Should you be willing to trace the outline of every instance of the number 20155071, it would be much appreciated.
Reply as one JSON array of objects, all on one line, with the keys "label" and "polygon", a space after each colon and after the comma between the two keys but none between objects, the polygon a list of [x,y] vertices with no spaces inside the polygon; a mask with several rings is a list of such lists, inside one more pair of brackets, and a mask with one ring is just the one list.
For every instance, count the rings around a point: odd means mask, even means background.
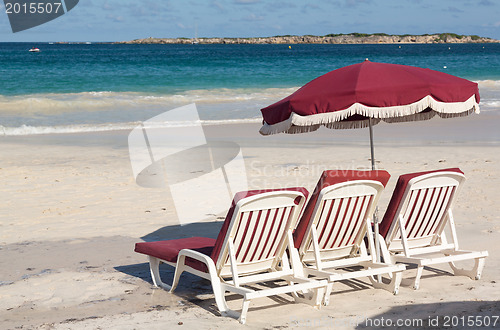
[{"label": "number 20155071", "polygon": [[11,3],[9,2],[5,4],[5,10],[7,14],[56,14],[63,10],[61,2],[47,3],[22,3],[24,4],[16,3]]}]

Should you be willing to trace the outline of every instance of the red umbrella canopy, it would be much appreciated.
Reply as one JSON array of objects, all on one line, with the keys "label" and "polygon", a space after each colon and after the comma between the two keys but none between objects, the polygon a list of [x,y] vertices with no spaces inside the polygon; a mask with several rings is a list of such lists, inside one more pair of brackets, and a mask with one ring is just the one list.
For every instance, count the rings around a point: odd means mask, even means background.
[{"label": "red umbrella canopy", "polygon": [[311,81],[289,96],[261,110],[264,120],[264,125],[260,131],[265,135],[282,132],[291,133],[307,132],[318,129],[321,124],[331,128],[358,128],[367,126],[370,117],[373,125],[381,121],[394,122],[430,119],[436,114],[444,118],[468,115],[473,112],[479,112],[480,97],[477,83],[441,72],[423,68],[401,65],[366,61],[345,67],[330,72]]}]

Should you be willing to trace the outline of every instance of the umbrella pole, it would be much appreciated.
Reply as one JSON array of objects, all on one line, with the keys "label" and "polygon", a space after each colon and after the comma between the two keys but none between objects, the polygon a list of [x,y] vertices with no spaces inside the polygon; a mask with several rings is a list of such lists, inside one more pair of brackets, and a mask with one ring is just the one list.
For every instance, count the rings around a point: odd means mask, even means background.
[{"label": "umbrella pole", "polygon": [[369,128],[370,140],[371,156],[371,160],[372,170],[375,170],[375,159],[374,152],[373,133],[373,129],[372,120],[373,119],[369,118]]},{"label": "umbrella pole", "polygon": [[[379,230],[378,211],[378,207],[377,205],[375,211],[373,215],[374,225],[374,229],[375,251],[376,261],[380,263],[380,251]],[[373,136],[373,129],[372,120],[373,119],[369,118],[369,126],[370,140],[371,156],[371,160],[372,170],[376,170],[375,164]],[[377,279],[380,283],[381,279],[380,276],[378,274]]]}]

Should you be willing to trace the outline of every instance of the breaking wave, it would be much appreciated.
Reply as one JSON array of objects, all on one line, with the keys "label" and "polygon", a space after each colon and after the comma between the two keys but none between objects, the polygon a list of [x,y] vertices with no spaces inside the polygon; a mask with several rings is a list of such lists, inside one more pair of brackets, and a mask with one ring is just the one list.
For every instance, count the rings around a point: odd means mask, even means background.
[{"label": "breaking wave", "polygon": [[298,88],[269,88],[267,89],[226,89],[192,90],[177,94],[154,94],[148,95],[137,92],[91,92],[51,94],[37,94],[10,96],[0,95],[0,113],[7,113],[20,115],[35,114],[43,114],[48,115],[68,112],[85,111],[100,111],[108,109],[154,107],[175,106],[192,103],[206,104],[277,100],[294,92]]},{"label": "breaking wave", "polygon": [[[115,131],[120,130],[131,130],[150,118],[165,111],[196,102],[201,120],[195,123],[185,123],[181,125],[220,125],[244,123],[260,123],[261,119],[259,109],[277,101],[296,91],[297,87],[292,88],[265,88],[191,90],[176,94],[148,94],[136,92],[110,92],[54,93],[11,96],[0,95],[0,136],[12,136]],[[478,80],[481,97],[480,107],[483,112],[500,111],[500,80]],[[161,127],[180,126],[177,124],[164,122]]]},{"label": "breaking wave", "polygon": [[[142,124],[142,122],[131,122],[129,123],[108,124],[92,125],[72,125],[50,126],[38,126],[22,125],[18,127],[5,127],[0,125],[0,136],[22,136],[29,135],[52,134],[84,133],[91,132],[103,132],[110,131],[131,130]],[[252,119],[217,120],[201,120],[197,122],[171,123],[170,122],[158,123],[154,126],[157,128],[182,127],[196,126],[200,125],[204,126],[219,125],[241,124],[250,123],[260,123],[261,119],[256,118]]]}]

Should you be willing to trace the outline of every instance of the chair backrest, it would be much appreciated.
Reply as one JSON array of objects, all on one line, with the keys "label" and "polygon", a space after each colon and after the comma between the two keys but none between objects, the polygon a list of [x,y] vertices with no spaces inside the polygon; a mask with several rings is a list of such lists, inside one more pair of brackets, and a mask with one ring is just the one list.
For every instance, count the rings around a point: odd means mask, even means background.
[{"label": "chair backrest", "polygon": [[215,263],[220,276],[228,276],[232,275],[231,266],[231,256],[236,262],[236,268],[239,276],[274,269],[280,261],[286,249],[286,235],[296,224],[299,215],[304,205],[309,192],[304,188],[294,188],[266,190],[257,190],[237,193],[220,232],[211,256]]},{"label": "chair backrest", "polygon": [[402,249],[401,236],[399,218],[401,215],[409,248],[425,247],[430,245],[437,244],[448,219],[448,213],[451,209],[458,190],[465,178],[463,172],[457,168],[450,168],[441,170],[408,174],[400,176],[388,207],[380,226],[380,233],[385,239],[390,249]]},{"label": "chair backrest", "polygon": [[321,260],[328,260],[350,256],[357,253],[366,233],[367,227],[367,219],[371,218],[381,193],[391,176],[385,171],[350,171],[337,170],[335,171],[324,171],[307,205],[294,233],[294,239],[295,245],[304,261],[314,260],[313,227],[317,234],[317,241]]}]

